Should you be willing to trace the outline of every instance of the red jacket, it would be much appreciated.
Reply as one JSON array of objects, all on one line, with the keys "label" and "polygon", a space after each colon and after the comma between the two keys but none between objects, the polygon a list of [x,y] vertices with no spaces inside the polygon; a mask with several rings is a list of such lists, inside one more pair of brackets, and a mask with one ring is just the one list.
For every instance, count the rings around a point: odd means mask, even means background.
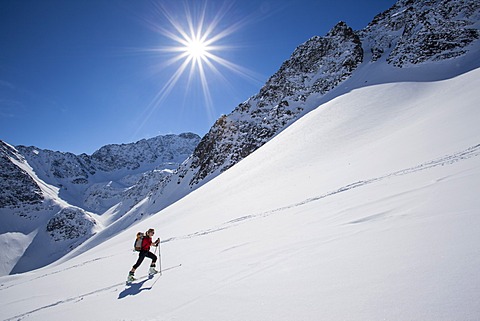
[{"label": "red jacket", "polygon": [[143,237],[142,244],[141,249],[144,251],[149,251],[152,244],[152,238],[147,235]]}]

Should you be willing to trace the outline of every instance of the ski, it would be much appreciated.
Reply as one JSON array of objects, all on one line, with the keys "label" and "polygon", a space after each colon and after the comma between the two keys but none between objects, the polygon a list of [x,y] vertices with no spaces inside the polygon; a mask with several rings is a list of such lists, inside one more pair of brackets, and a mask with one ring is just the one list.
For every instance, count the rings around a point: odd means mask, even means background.
[{"label": "ski", "polygon": [[149,273],[146,275],[141,276],[137,278],[133,277],[133,279],[128,278],[126,282],[127,287],[128,286],[138,281],[145,279],[149,279],[153,278],[154,275],[159,274],[161,277],[162,273],[162,272],[167,271],[172,269],[177,268],[182,266],[182,264],[180,264],[173,266],[169,267],[157,272],[153,273]]},{"label": "ski", "polygon": [[137,281],[141,281],[139,280],[154,278],[152,277],[156,274],[149,274],[136,278],[135,277],[132,279],[127,279],[126,284],[126,285],[130,285],[136,282]]}]

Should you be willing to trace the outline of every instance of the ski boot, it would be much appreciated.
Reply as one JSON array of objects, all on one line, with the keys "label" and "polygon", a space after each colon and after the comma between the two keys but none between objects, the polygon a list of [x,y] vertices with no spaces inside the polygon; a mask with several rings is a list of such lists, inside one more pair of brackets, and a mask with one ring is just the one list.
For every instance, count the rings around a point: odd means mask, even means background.
[{"label": "ski boot", "polygon": [[153,275],[159,273],[159,271],[155,269],[155,266],[150,266],[149,273],[149,275]]},{"label": "ski boot", "polygon": [[133,272],[129,272],[129,274],[127,278],[126,284],[128,284],[136,280],[134,276],[134,273]]}]

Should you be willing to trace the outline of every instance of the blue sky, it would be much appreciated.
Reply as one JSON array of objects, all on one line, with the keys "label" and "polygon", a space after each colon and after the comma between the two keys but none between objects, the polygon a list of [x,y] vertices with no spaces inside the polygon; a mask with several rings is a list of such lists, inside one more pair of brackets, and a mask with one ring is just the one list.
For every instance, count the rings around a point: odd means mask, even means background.
[{"label": "blue sky", "polygon": [[[288,1],[284,0],[192,1],[166,0],[159,1],[103,0],[72,1],[68,0],[1,0],[0,6],[0,139],[14,145],[32,145],[46,149],[90,154],[105,144],[132,142],[162,134],[192,132],[203,136],[221,114],[228,114],[239,104],[258,92],[265,82],[291,54],[296,47],[315,35],[323,36],[339,21],[343,20],[355,30],[365,27],[375,15],[391,7],[396,1],[390,0]],[[188,20],[196,36],[207,35],[200,53],[187,50],[189,44],[182,39],[191,37]]]}]

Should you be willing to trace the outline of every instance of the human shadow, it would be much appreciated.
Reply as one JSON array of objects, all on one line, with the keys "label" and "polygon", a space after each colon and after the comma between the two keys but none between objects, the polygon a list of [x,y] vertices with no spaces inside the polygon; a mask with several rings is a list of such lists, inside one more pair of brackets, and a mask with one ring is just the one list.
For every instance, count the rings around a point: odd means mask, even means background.
[{"label": "human shadow", "polygon": [[148,278],[138,283],[132,283],[120,293],[119,294],[118,299],[122,299],[126,297],[132,295],[130,296],[136,295],[143,291],[152,289],[152,286],[148,287],[142,288],[145,282],[153,278],[153,276],[149,276]]}]

